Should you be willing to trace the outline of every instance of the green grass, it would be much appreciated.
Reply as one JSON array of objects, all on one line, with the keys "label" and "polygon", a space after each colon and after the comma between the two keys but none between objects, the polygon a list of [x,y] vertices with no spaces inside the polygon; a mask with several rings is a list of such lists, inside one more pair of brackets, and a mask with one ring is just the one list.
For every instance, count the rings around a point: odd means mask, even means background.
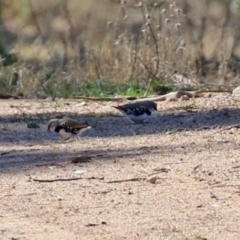
[{"label": "green grass", "polygon": [[[25,97],[32,96],[43,97],[43,98],[51,96],[67,98],[76,96],[97,97],[109,97],[122,96],[141,97],[156,94],[155,88],[156,84],[160,84],[161,81],[156,80],[154,81],[149,80],[148,82],[144,81],[137,81],[133,79],[125,80],[107,80],[103,79],[99,80],[93,79],[80,79],[70,74],[63,77],[58,71],[51,68],[47,69],[42,69],[37,75],[30,73],[24,76],[18,76],[16,67],[12,67],[2,67],[0,78],[0,86],[1,92],[12,94],[20,94]],[[167,90],[171,91],[171,87]]]},{"label": "green grass", "polygon": [[[143,84],[139,84],[139,83],[132,80],[130,80],[122,83],[120,82],[116,82],[96,81],[98,82],[92,81],[86,81],[82,88],[77,91],[74,95],[79,95],[100,97],[117,96],[121,95],[134,97],[143,96],[148,90],[148,86]],[[151,94],[154,92],[150,91],[149,93]]]},{"label": "green grass", "polygon": [[10,66],[6,66],[8,67],[2,67],[0,70],[0,91],[7,93],[8,92],[15,92],[17,88],[17,85],[18,75],[14,68]]}]

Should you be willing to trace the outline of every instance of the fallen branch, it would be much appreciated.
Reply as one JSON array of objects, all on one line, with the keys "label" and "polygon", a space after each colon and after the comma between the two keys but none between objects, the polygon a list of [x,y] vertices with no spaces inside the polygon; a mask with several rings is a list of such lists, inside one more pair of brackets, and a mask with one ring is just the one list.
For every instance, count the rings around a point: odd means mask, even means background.
[{"label": "fallen branch", "polygon": [[32,179],[33,181],[40,182],[49,182],[64,181],[70,181],[81,180],[84,178],[70,178],[64,179],[60,178],[58,179]]},{"label": "fallen branch", "polygon": [[[99,226],[101,224],[90,223],[84,226],[89,227]],[[102,220],[101,225],[105,225],[108,223],[104,221],[103,222]]]},{"label": "fallen branch", "polygon": [[15,105],[10,105],[10,108],[28,108],[28,110],[31,106],[29,104],[29,106]]},{"label": "fallen branch", "polygon": [[234,187],[232,188],[236,187],[240,187],[240,184],[233,184],[231,185],[223,185],[213,186],[213,188],[217,188],[226,187]]},{"label": "fallen branch", "polygon": [[189,97],[189,98],[193,98],[202,97],[202,93],[204,93],[204,91],[174,91],[176,92],[171,92],[164,95],[153,97],[143,98],[135,100],[138,101],[143,101],[147,100],[152,101],[159,101],[172,100],[176,100],[185,95]]},{"label": "fallen branch", "polygon": [[190,98],[197,97],[201,97],[203,92],[204,93],[209,92],[209,91],[204,90],[201,90],[197,91],[177,91],[168,93],[164,95],[159,96],[142,98],[132,97],[108,97],[100,98],[96,97],[92,97],[76,96],[72,98],[75,99],[79,99],[95,101],[117,101],[115,102],[122,101],[132,100],[139,101],[143,101],[147,100],[154,101],[164,101],[170,99],[176,100],[180,98],[181,96],[185,95],[189,97]]},{"label": "fallen branch", "polygon": [[202,167],[202,164],[199,164],[192,169],[196,172],[197,170],[198,169]]},{"label": "fallen branch", "polygon": [[144,181],[148,178],[144,177],[139,177],[141,178],[135,178],[120,180],[116,180],[105,182],[106,183],[120,183],[124,182],[137,181]]},{"label": "fallen branch", "polygon": [[65,178],[51,179],[38,179],[32,178],[33,181],[40,182],[51,182],[64,181],[68,181],[83,180],[85,179],[88,180],[94,179],[99,180],[104,180],[103,176],[102,178],[91,177],[89,178],[83,178],[79,177],[77,178],[67,178],[63,179]]},{"label": "fallen branch", "polygon": [[64,165],[56,163],[46,163],[44,164],[38,164],[34,165],[37,167],[41,167],[46,166],[46,167],[55,166],[64,167]]},{"label": "fallen branch", "polygon": [[0,155],[6,155],[11,153],[12,152],[14,151],[5,151],[7,152],[2,152]]},{"label": "fallen branch", "polygon": [[226,92],[230,93],[233,91],[226,89],[224,89],[210,90],[206,88],[201,88],[203,89],[192,91],[177,91],[168,93],[160,96],[150,97],[144,97],[140,98],[134,97],[106,97],[102,98],[92,97],[76,96],[72,98],[75,99],[79,99],[97,101],[117,101],[115,102],[122,101],[127,101],[127,100],[131,101],[135,100],[136,102],[139,101],[147,101],[145,100],[154,101],[164,101],[166,100],[175,101],[185,95],[190,98],[196,98],[204,96],[205,93],[216,93],[221,92],[219,93]]},{"label": "fallen branch", "polygon": [[130,100],[135,100],[138,98],[134,97],[102,97],[104,98],[98,97],[91,97],[79,96],[75,96],[71,98],[76,99],[80,99],[92,101],[117,101],[115,102]]},{"label": "fallen branch", "polygon": [[141,101],[149,100],[152,101],[164,101],[168,99],[177,99],[184,95],[186,95],[190,98],[195,97],[200,97],[202,92],[203,91],[190,91],[192,92],[186,91],[177,91],[175,92],[171,92],[164,95],[153,97],[140,98],[134,97],[108,97],[100,98],[96,97],[92,97],[76,96],[72,98],[75,99],[79,99],[95,101],[117,101],[115,102],[122,101],[130,100]]},{"label": "fallen branch", "polygon": [[89,227],[99,226],[99,224],[90,223],[84,226]]},{"label": "fallen branch", "polygon": [[16,99],[23,99],[23,97],[13,95],[4,93],[0,93],[0,99],[11,99],[9,98]]}]

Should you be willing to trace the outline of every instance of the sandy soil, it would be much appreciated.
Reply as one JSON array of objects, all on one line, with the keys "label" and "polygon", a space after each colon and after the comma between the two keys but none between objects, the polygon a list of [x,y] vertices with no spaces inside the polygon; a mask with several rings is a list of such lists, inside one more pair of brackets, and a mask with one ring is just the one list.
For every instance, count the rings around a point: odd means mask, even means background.
[{"label": "sandy soil", "polygon": [[[1,100],[0,117],[0,169],[1,173],[0,184],[0,239],[23,240],[108,239],[193,239],[197,240],[240,239],[240,139],[238,126],[232,127],[240,122],[240,97],[235,97],[228,94],[218,94],[211,97],[183,101],[158,103],[159,113],[152,116],[148,123],[132,125],[112,107],[117,103],[101,102],[88,102],[84,104],[80,101],[64,100],[60,99],[56,101],[44,100]],[[80,141],[63,142],[58,134],[45,131],[48,118],[67,115],[92,125],[93,129],[85,132]],[[78,156],[87,156],[91,158],[90,162],[73,164],[69,159]],[[40,128],[28,128],[28,123],[37,123]],[[156,178],[156,182],[150,182]]]}]

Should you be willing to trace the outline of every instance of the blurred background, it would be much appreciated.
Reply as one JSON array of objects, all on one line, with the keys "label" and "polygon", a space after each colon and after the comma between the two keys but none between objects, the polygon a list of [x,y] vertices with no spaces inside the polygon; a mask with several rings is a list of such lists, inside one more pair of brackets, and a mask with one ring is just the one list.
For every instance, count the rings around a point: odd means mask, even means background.
[{"label": "blurred background", "polygon": [[81,95],[90,96],[114,96],[118,95],[139,96],[144,96],[152,94],[162,94],[175,89],[198,89],[203,86],[218,88],[221,86],[230,88],[239,84],[240,62],[239,30],[240,20],[240,0],[154,0],[143,1],[127,0],[16,0],[0,0],[0,54],[1,58],[0,75],[0,92],[18,95],[31,98],[36,97],[44,98],[48,96],[69,97]]}]

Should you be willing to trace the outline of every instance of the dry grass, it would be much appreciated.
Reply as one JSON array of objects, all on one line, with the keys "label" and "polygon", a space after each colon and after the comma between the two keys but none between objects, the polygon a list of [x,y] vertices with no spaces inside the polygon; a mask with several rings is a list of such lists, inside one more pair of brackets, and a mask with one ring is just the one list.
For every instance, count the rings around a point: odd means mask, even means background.
[{"label": "dry grass", "polygon": [[[25,96],[33,96],[42,97],[53,95],[67,97],[73,95],[116,95],[120,94],[135,95],[151,94],[157,91],[156,86],[176,83],[182,85],[182,78],[173,78],[176,73],[182,74],[194,85],[209,80],[222,83],[226,80],[236,84],[238,77],[238,32],[233,28],[235,19],[227,5],[209,1],[202,3],[195,1],[141,2],[137,4],[133,1],[103,1],[96,3],[92,1],[61,1],[55,0],[38,2],[30,0],[7,3],[8,8],[3,12],[6,41],[11,40],[12,52],[18,53],[19,61],[8,70],[2,67],[3,73],[7,72],[1,80],[4,84],[6,91],[14,91]],[[12,74],[17,72],[17,80],[12,84]],[[137,89],[132,89],[132,84],[128,82],[133,82]],[[88,91],[89,87],[95,91]],[[110,85],[111,91],[106,86]],[[144,89],[143,93],[139,89]]]}]

